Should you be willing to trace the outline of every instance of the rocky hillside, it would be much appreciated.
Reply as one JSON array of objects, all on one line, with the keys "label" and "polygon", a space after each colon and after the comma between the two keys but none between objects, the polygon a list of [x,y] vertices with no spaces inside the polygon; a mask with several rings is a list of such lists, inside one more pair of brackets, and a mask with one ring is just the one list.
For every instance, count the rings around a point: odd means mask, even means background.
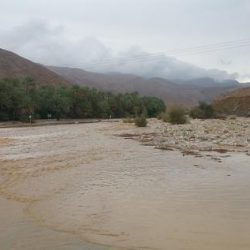
[{"label": "rocky hillside", "polygon": [[35,80],[37,83],[42,84],[51,84],[55,85],[60,84],[69,84],[70,82],[62,77],[51,71],[45,67],[39,64],[35,63],[7,50],[0,49],[0,79],[7,78],[24,78],[29,77]]},{"label": "rocky hillside", "polygon": [[250,87],[246,87],[248,88],[242,88],[234,91],[217,99],[214,103],[214,108],[215,106],[216,110],[222,113],[229,114],[233,114],[243,116],[250,116]]}]

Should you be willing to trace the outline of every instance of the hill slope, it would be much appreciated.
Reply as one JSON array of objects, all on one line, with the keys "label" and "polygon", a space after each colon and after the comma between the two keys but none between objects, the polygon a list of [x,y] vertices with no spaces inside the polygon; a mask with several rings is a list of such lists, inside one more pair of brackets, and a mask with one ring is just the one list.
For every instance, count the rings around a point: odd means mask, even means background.
[{"label": "hill slope", "polygon": [[51,84],[55,85],[60,84],[69,84],[70,82],[62,77],[51,71],[45,67],[39,64],[35,63],[20,56],[14,53],[0,48],[0,79],[7,78],[23,78],[30,77],[40,84]]},{"label": "hill slope", "polygon": [[244,88],[236,90],[226,95],[221,97],[214,102],[214,107],[220,112],[228,114],[232,114],[244,116],[250,116],[250,87],[246,87],[248,88]]}]

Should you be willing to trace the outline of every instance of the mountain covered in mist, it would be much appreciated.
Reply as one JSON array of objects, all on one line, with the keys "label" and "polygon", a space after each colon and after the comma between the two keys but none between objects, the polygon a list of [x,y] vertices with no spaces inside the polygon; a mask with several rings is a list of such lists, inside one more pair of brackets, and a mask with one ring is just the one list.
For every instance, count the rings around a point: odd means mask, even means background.
[{"label": "mountain covered in mist", "polygon": [[196,105],[200,100],[209,102],[221,95],[240,87],[240,84],[236,81],[228,81],[218,82],[210,78],[203,78],[184,81],[185,80],[168,80],[160,77],[148,78],[141,77],[133,74],[111,73],[97,73],[86,71],[82,69],[63,67],[58,67],[52,66],[46,67],[40,64],[35,63],[7,50],[0,49],[0,79],[7,78],[21,78],[30,77],[40,84],[51,84],[55,85],[60,84],[76,84],[105,91],[118,92],[124,93],[127,92],[137,92],[142,95],[155,96],[162,99],[169,105],[187,105],[189,106]]},{"label": "mountain covered in mist", "polygon": [[212,79],[197,79],[186,81],[172,81],[161,78],[145,78],[130,74],[112,73],[95,73],[76,68],[58,67],[50,66],[49,69],[60,75],[68,80],[77,84],[95,88],[106,91],[123,92],[138,92],[143,95],[152,95],[163,99],[168,105],[178,105],[178,104],[191,106],[197,104],[200,100],[209,102],[215,98],[223,94],[240,86],[237,81],[231,81],[217,82]]}]

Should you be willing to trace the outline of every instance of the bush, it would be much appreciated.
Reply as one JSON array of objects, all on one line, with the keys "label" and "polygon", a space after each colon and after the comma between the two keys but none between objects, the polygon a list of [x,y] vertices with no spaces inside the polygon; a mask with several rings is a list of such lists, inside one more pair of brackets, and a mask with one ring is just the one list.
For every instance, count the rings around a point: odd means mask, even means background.
[{"label": "bush", "polygon": [[157,117],[160,121],[161,120],[165,122],[168,122],[169,120],[169,114],[165,112],[163,113],[162,113]]},{"label": "bush", "polygon": [[203,119],[204,117],[203,111],[198,107],[194,107],[190,112],[189,114],[191,118],[196,119]]},{"label": "bush", "polygon": [[185,112],[185,110],[183,108],[177,107],[169,111],[168,116],[168,121],[172,124],[183,124],[187,123],[187,118]]},{"label": "bush", "polygon": [[137,117],[135,118],[135,122],[134,120],[136,126],[139,127],[146,127],[147,125],[147,120],[145,116],[143,115],[139,117]]},{"label": "bush", "polygon": [[198,107],[193,108],[190,112],[190,117],[192,117],[194,119],[208,119],[215,118],[216,116],[216,114],[214,108],[210,105],[204,102],[200,102]]}]

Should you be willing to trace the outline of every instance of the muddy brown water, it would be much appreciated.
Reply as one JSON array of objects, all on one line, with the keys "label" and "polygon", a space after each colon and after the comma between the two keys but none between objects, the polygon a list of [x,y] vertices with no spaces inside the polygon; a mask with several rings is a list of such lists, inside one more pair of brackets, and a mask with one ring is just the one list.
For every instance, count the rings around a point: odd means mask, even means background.
[{"label": "muddy brown water", "polygon": [[[19,250],[34,249],[68,249],[76,250],[93,249],[97,250],[110,249],[133,249],[210,250],[246,250],[250,248],[250,157],[239,153],[223,158],[221,163],[204,158],[196,158],[192,155],[184,156],[178,151],[161,151],[149,146],[143,146],[133,140],[128,140],[113,135],[132,131],[125,124],[104,122],[96,124],[59,125],[54,127],[12,128],[0,129],[0,138],[8,138],[0,148],[0,249],[15,249]],[[147,132],[151,128],[141,129]]]}]

